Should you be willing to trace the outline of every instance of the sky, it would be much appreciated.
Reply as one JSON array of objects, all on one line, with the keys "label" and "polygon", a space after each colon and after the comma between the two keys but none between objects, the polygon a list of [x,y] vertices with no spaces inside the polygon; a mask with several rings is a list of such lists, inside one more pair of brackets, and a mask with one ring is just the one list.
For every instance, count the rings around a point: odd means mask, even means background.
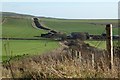
[{"label": "sky", "polygon": [[1,0],[1,2],[119,2],[119,0]]},{"label": "sky", "polygon": [[60,0],[60,2],[58,2],[54,0],[51,1],[51,2],[47,0],[37,1],[33,0],[29,0],[29,2],[24,0],[25,1],[20,2],[13,0],[12,1],[8,0],[4,0],[2,3],[2,11],[5,12],[14,12],[24,14],[29,14],[37,16],[41,16],[50,17],[60,18],[75,19],[117,19],[118,17],[118,0],[106,0],[102,1],[98,0],[94,1],[96,0],[87,0],[85,1],[81,0],[83,1],[74,0],[70,1],[72,0],[67,1],[65,0]]}]

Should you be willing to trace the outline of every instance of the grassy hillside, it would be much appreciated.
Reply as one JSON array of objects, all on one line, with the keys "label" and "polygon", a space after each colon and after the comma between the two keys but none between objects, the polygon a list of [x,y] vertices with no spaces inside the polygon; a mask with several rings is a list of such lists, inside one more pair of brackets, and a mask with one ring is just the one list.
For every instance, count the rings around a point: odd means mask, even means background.
[{"label": "grassy hillside", "polygon": [[[5,55],[8,54],[12,54],[12,57],[19,55],[21,56],[25,54],[32,55],[38,55],[36,54],[40,55],[41,53],[45,53],[59,47],[58,42],[55,42],[50,40],[46,40],[40,39],[42,40],[9,40],[11,41],[3,40],[2,43],[2,57],[3,61],[9,59],[7,58],[11,55]],[[32,25],[32,21],[30,17],[31,16],[27,16],[23,18],[23,16],[24,16],[26,15],[15,14],[4,13],[3,18],[4,19],[5,19],[4,23],[2,23],[1,27],[0,25],[0,30],[2,27],[2,37],[5,38],[36,38],[33,36],[40,36],[42,32],[43,33],[46,33],[46,31],[39,29],[34,28]],[[9,43],[9,48],[8,46]],[[4,46],[6,45],[7,47]],[[10,52],[9,50],[10,47]]]},{"label": "grassy hillside", "polygon": [[[108,19],[104,20],[87,20],[71,19],[62,19],[46,18],[40,18],[40,22],[45,26],[56,30],[59,31],[64,32],[68,34],[70,34],[72,32],[88,32],[90,34],[96,34],[94,35],[98,34],[100,35],[104,32],[105,32],[105,24],[110,23],[114,24],[113,25],[113,26],[117,26],[117,20],[111,20],[113,19],[109,20]],[[98,47],[98,48],[102,49],[106,49],[106,42],[104,41],[100,42],[102,41],[85,41],[85,42],[90,44],[92,46],[96,46],[98,42],[99,43],[100,43]],[[118,28],[113,28],[113,33],[114,35],[118,34]],[[104,25],[100,25],[103,24],[104,24]]]},{"label": "grassy hillside", "polygon": [[[45,53],[52,50],[56,48],[58,48],[58,44],[59,43],[48,40],[36,40],[38,41],[34,40],[12,40],[8,41],[4,40],[2,42],[2,51],[3,61],[7,59],[8,59],[8,57],[9,55],[6,55],[5,49],[5,45],[8,45],[9,42],[10,50],[10,54],[12,54],[13,57],[19,55],[27,54],[30,55],[35,55],[43,53]],[[47,32],[39,29],[37,29],[32,27],[32,20],[30,19],[14,18],[6,18],[6,21],[3,23],[2,28],[2,37],[7,38],[7,37],[10,38],[36,38],[33,36],[40,36],[42,32],[43,33]],[[7,49],[7,54],[8,54],[9,49],[8,51]],[[8,47],[7,48],[8,50]]]},{"label": "grassy hillside", "polygon": [[38,36],[42,33],[46,31],[40,30],[38,30],[32,27],[32,23],[31,19],[27,19],[15,18],[6,18],[6,21],[3,23],[2,28],[3,33],[2,37],[18,38],[33,38],[34,36]]},{"label": "grassy hillside", "polygon": [[[109,62],[107,58],[108,56],[106,52],[106,51],[95,49],[97,48],[90,47],[93,46],[97,46],[98,48],[105,49],[105,41],[84,41],[92,46],[81,43],[81,41],[77,41],[69,46],[71,49],[64,48],[66,49],[61,48],[61,47],[57,41],[55,41],[47,39],[42,39],[41,37],[41,40],[2,40],[2,57],[3,61],[7,60],[12,57],[15,60],[11,60],[8,64],[4,63],[2,65],[1,69],[3,73],[2,72],[2,77],[7,78],[13,78],[11,77],[18,78],[29,78],[38,79],[38,80],[42,78],[89,78],[118,78],[120,73],[119,69],[119,65],[120,59],[119,61],[118,56],[115,55],[114,60],[114,67],[112,68],[112,72],[111,74],[111,69],[109,69]],[[41,18],[41,23],[45,26],[50,28],[53,29],[64,32],[68,34],[72,32],[88,32],[91,34],[101,34],[101,32],[103,32],[105,27],[102,25],[93,25],[92,22],[98,23],[103,22],[108,22],[104,20],[61,20],[57,19]],[[42,33],[46,33],[42,30],[38,30],[32,27],[31,24],[32,22],[30,18],[19,18],[7,17],[6,20],[1,27],[3,28],[3,37],[16,38],[34,38],[34,36],[38,36]],[[77,52],[77,55],[76,55],[72,53],[76,53],[76,50],[80,50],[80,53]],[[115,29],[113,34],[117,34],[117,29]],[[44,53],[48,53],[50,54],[41,55],[39,55]],[[51,51],[55,49],[57,49],[55,51],[51,52]],[[110,20],[110,21],[115,23],[114,21]],[[94,55],[94,61],[93,58],[93,53]],[[99,42],[101,42],[100,46]],[[68,44],[71,43],[70,41]],[[74,43],[79,43],[77,44]],[[96,45],[98,44],[99,46]],[[60,48],[58,49],[55,48]],[[70,50],[73,49],[72,51]]]},{"label": "grassy hillside", "polygon": [[[76,20],[78,19],[74,20],[61,19],[49,18],[40,18],[40,22],[43,23],[41,24],[52,29],[54,29],[58,31],[64,32],[68,34],[72,32],[87,32],[91,34],[100,34],[104,31],[105,27],[106,26],[100,25],[94,25],[91,23],[97,23],[95,24],[102,23],[108,23],[108,22],[116,24],[116,20]],[[30,17],[23,17],[25,18],[18,16],[20,15],[14,14],[17,15],[13,17],[9,17],[10,14],[7,13],[7,18],[4,14],[3,18],[5,18],[5,20],[1,27],[2,27],[2,37],[7,38],[7,37],[12,38],[36,38],[33,36],[40,36],[42,32],[43,33],[45,33],[47,32],[39,29],[37,29],[32,27],[32,21]],[[29,40],[10,40],[8,43],[8,41],[3,40],[2,47],[3,60],[6,60],[7,56],[6,55],[5,49],[5,45],[9,45],[7,44],[9,43],[10,49],[10,53],[12,53],[12,56],[27,54],[30,55],[34,55],[44,53],[59,47],[58,42],[54,42],[49,40],[41,40],[35,41]],[[95,40],[94,42],[88,41],[85,42],[90,43],[90,45],[95,46],[97,42]],[[105,49],[105,42],[102,42],[99,47],[100,48]],[[114,34],[117,34],[117,29],[118,28],[114,29]]]},{"label": "grassy hillside", "polygon": [[2,17],[13,17],[26,18],[30,18],[35,16],[25,14],[21,14],[12,12],[0,12],[0,15],[2,15]]},{"label": "grassy hillside", "polygon": [[[44,18],[40,18],[41,23],[48,27],[49,27],[53,29],[57,29],[56,30],[68,33],[75,32],[87,32],[91,34],[101,34],[105,29],[105,25],[101,25],[101,24],[112,23],[115,25],[117,24],[117,20],[80,20],[79,19],[77,20],[78,19],[74,20],[70,19],[72,20],[62,19],[56,19]],[[118,34],[117,28],[114,28],[114,34]],[[95,24],[92,23],[97,23]]]}]

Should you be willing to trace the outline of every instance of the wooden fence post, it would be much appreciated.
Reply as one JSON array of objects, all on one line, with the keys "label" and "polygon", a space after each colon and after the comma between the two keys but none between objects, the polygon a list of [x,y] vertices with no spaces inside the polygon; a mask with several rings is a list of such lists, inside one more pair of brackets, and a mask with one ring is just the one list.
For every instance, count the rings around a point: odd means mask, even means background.
[{"label": "wooden fence post", "polygon": [[77,52],[79,51],[75,50],[75,57],[78,58],[78,53]]},{"label": "wooden fence post", "polygon": [[94,69],[95,61],[94,63],[95,57],[93,52],[92,55],[92,66]]},{"label": "wooden fence post", "polygon": [[73,60],[74,58],[74,53],[73,49],[71,49],[71,54]]},{"label": "wooden fence post", "polygon": [[112,24],[107,24],[106,27],[106,44],[107,50],[109,54],[109,56],[110,64],[109,62],[110,66],[109,66],[111,70],[112,68],[113,70],[113,43],[112,30]]},{"label": "wooden fence post", "polygon": [[80,51],[78,52],[79,56],[80,64],[82,61],[82,56]]}]

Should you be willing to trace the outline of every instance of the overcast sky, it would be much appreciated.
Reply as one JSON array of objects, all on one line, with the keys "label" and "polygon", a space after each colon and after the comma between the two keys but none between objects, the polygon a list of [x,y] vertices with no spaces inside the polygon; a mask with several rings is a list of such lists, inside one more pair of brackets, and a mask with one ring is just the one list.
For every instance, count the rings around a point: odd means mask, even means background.
[{"label": "overcast sky", "polygon": [[[117,0],[113,2],[113,0],[109,0],[109,2],[107,2],[107,0],[104,2],[105,1],[100,2],[100,0],[96,0],[96,2],[93,0],[92,0],[88,2],[87,2],[88,0],[85,2],[77,2],[76,0],[73,2],[68,1],[64,2],[65,1],[61,2],[47,2],[48,1],[46,0],[45,0],[46,2],[39,1],[40,2],[29,2],[31,1],[27,2],[14,2],[16,1],[7,2],[7,1],[2,3],[2,11],[7,12],[13,12],[25,14],[29,14],[37,16],[41,16],[52,17],[60,18],[77,19],[97,19],[95,18],[100,19],[117,19],[118,17],[118,4]],[[30,0],[32,1],[34,0]]]}]

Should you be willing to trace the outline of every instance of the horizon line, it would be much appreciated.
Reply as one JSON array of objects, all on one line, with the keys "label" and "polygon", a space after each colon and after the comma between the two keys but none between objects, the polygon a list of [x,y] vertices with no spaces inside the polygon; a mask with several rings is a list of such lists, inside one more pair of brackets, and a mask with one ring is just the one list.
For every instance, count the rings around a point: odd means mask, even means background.
[{"label": "horizon line", "polygon": [[2,13],[6,12],[7,13],[12,13],[22,15],[27,15],[37,17],[41,17],[50,18],[63,19],[94,19],[92,20],[97,19],[101,19],[99,20],[106,19],[120,19],[118,18],[71,18],[59,17],[47,16],[41,16],[43,15],[39,16],[41,15],[37,15],[26,13],[22,13],[11,11],[7,12],[9,11],[0,11]]}]

